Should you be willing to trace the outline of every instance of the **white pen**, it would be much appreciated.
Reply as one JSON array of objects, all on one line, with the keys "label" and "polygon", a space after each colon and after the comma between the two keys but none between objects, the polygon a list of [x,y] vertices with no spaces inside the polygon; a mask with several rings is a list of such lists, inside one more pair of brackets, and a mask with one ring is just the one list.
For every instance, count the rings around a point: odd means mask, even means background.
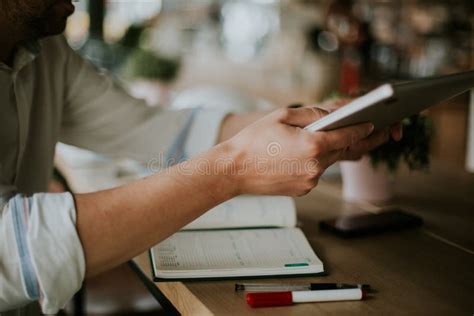
[{"label": "white pen", "polygon": [[249,293],[246,296],[247,303],[252,307],[260,307],[283,306],[291,305],[297,303],[320,302],[345,301],[362,300],[365,296],[365,292],[358,288],[354,289],[321,290],[317,291],[304,291],[282,292],[271,292]]}]

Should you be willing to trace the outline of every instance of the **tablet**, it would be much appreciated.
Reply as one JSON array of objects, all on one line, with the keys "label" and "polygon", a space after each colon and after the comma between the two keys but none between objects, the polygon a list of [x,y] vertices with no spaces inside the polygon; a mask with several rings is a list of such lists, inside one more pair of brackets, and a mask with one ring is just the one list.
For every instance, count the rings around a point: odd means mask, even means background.
[{"label": "tablet", "polygon": [[455,74],[437,77],[428,78],[407,82],[395,84],[385,84],[358,98],[324,117],[305,127],[306,130],[313,131],[327,131],[347,126],[366,122],[370,122],[374,124],[376,130],[382,129],[435,105],[469,90],[474,87],[474,70]]}]

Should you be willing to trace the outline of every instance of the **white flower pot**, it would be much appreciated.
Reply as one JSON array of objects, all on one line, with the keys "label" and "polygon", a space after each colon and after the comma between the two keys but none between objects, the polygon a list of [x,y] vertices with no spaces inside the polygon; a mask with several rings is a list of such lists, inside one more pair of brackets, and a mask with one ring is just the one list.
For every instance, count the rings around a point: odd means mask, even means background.
[{"label": "white flower pot", "polygon": [[372,201],[370,202],[385,201],[393,197],[393,182],[385,165],[381,164],[374,169],[368,156],[364,156],[360,161],[344,161],[340,163],[341,172],[343,184],[343,198],[348,201]]}]

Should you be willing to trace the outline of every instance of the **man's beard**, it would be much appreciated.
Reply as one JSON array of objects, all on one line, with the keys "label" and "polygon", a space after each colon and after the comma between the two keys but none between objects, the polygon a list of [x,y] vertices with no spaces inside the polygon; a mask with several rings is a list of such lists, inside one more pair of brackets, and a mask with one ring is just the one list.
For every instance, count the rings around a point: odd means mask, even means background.
[{"label": "man's beard", "polygon": [[70,2],[66,0],[61,1],[56,2],[39,16],[33,16],[25,20],[25,24],[26,34],[27,39],[36,39],[48,36],[61,34],[65,30],[67,19],[74,11],[74,8]]},{"label": "man's beard", "polygon": [[67,17],[62,18],[47,16],[38,17],[32,18],[27,21],[25,26],[27,31],[26,37],[29,39],[37,39],[49,36],[56,35],[63,33],[66,27]]}]

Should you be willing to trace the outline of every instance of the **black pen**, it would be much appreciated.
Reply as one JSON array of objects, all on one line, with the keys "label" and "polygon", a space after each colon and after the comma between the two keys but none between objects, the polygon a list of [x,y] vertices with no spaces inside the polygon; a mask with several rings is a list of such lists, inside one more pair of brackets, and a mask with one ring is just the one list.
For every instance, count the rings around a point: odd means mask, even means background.
[{"label": "black pen", "polygon": [[346,289],[351,289],[358,288],[364,290],[370,290],[370,285],[366,284],[357,284],[335,283],[321,283],[299,284],[273,284],[269,283],[267,284],[235,284],[235,291],[264,292],[279,291],[296,291],[319,290]]}]

